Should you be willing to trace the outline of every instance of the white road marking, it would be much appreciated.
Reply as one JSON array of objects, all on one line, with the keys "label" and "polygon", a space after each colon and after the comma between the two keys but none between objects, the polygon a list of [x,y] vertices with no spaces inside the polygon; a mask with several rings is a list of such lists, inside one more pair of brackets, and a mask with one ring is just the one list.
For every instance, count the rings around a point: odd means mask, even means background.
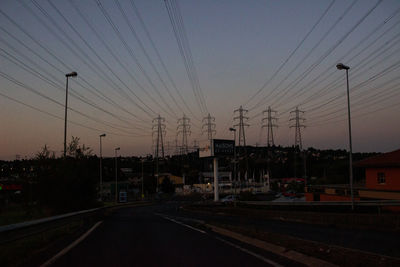
[{"label": "white road marking", "polygon": [[82,241],[93,231],[103,222],[101,221],[99,221],[91,228],[85,233],[72,243],[68,246],[62,250],[50,259],[41,265],[41,267],[44,267],[52,265],[57,259],[64,255],[77,245]]},{"label": "white road marking", "polygon": [[[275,267],[283,267],[283,266],[258,254],[248,250],[240,246],[223,239],[218,237],[213,236],[213,237],[222,242],[226,244],[236,248],[265,262]],[[178,221],[168,217],[163,214],[157,213],[153,213],[167,220],[174,222],[178,224],[189,228],[196,231],[200,232],[204,234],[208,233],[204,231]]]},{"label": "white road marking", "polygon": [[160,216],[165,219],[176,223],[191,229],[197,231],[201,233],[206,234],[206,232],[197,228],[191,226],[183,223],[179,221],[175,220],[164,215],[163,214],[155,213],[155,214]]},{"label": "white road marking", "polygon": [[262,256],[258,254],[248,250],[235,244],[221,238],[217,237],[214,237],[218,240],[226,244],[236,248],[261,260],[264,261],[264,262],[276,267],[283,267],[283,266],[277,263]]}]

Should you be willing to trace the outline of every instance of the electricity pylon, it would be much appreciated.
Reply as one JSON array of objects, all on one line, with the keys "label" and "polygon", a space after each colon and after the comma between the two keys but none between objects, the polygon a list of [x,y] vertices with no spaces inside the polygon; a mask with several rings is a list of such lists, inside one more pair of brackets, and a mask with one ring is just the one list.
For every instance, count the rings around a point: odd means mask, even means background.
[{"label": "electricity pylon", "polygon": [[204,118],[203,117],[202,123],[203,121],[202,129],[202,133],[207,133],[208,140],[212,140],[216,133],[215,127],[216,129],[215,118],[208,114],[208,116]]},{"label": "electricity pylon", "polygon": [[[247,127],[250,125],[245,122],[249,119],[246,115],[248,111],[241,106],[240,105],[240,109],[234,110],[234,113],[238,113],[238,116],[234,117],[234,120],[239,122],[233,126],[236,127],[234,128],[239,127],[239,137],[238,141],[239,147],[242,147],[242,156],[244,153],[246,167],[245,176],[247,179],[248,163],[246,147],[245,127]],[[240,170],[239,173],[240,175]]]},{"label": "electricity pylon", "polygon": [[[304,111],[299,110],[297,106],[295,110],[289,113],[294,114],[294,118],[291,118],[290,121],[295,121],[295,124],[290,126],[290,128],[295,128],[295,147],[296,153],[298,149],[301,153],[302,151],[302,143],[301,128],[307,127],[303,124],[305,120],[306,119],[301,116],[304,114]],[[304,170],[303,177],[306,178],[306,162],[305,157],[303,152],[303,164]],[[294,172],[296,178],[297,174],[296,176],[296,170],[297,158],[295,154],[295,163]]]},{"label": "electricity pylon", "polygon": [[190,119],[183,115],[183,117],[179,119],[178,120],[177,133],[179,137],[180,134],[182,139],[181,148],[181,154],[187,154],[188,152],[188,135],[189,137],[191,133],[190,126]]},{"label": "electricity pylon", "polygon": [[162,118],[159,114],[158,117],[154,119],[153,120],[153,139],[156,134],[156,139],[155,137],[156,142],[155,149],[156,165],[157,185],[156,190],[158,193],[159,171],[159,156],[160,146],[161,148],[162,154],[162,158],[164,158],[164,151],[163,136],[165,136],[165,129],[166,127],[164,121],[165,123],[165,118]]},{"label": "electricity pylon", "polygon": [[275,124],[277,120],[278,119],[271,114],[273,114],[275,115],[277,111],[272,110],[270,106],[265,110],[263,111],[264,117],[266,113],[266,115],[267,116],[262,119],[262,127],[265,128],[266,126],[267,130],[267,147],[274,146],[274,140],[273,127],[279,127]]},{"label": "electricity pylon", "polygon": [[271,150],[271,146],[275,146],[274,141],[273,127],[279,127],[275,124],[278,119],[274,117],[277,111],[271,109],[270,105],[266,110],[263,111],[264,117],[265,115],[267,116],[262,119],[262,128],[266,127],[267,129],[267,173],[269,178],[271,174],[271,170],[270,165],[272,151]]}]

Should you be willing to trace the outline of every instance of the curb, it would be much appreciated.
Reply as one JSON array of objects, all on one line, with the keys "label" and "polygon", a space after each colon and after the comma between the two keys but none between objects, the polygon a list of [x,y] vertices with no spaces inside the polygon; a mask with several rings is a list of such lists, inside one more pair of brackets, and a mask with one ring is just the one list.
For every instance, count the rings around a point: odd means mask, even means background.
[{"label": "curb", "polygon": [[240,241],[244,243],[249,244],[256,247],[275,254],[285,257],[289,259],[303,264],[307,266],[314,267],[321,266],[332,267],[339,266],[332,263],[313,257],[309,256],[293,250],[287,250],[286,248],[270,243],[260,240],[243,235],[232,231],[209,224],[204,225],[209,228],[214,232]]}]

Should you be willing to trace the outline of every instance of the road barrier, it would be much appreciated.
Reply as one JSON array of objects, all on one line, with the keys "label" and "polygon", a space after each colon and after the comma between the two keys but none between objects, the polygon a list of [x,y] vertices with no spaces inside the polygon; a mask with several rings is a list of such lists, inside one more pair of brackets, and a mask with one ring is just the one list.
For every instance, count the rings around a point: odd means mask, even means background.
[{"label": "road barrier", "polygon": [[48,231],[65,226],[74,222],[79,221],[83,221],[87,222],[88,220],[93,221],[100,218],[100,217],[104,216],[105,212],[117,208],[150,204],[152,202],[133,202],[114,205],[105,207],[101,207],[64,214],[25,222],[2,226],[0,228],[0,245],[1,245],[22,239],[39,234],[43,234]]},{"label": "road barrier", "polygon": [[[237,201],[237,203],[241,203],[249,205],[273,206],[351,206],[351,201],[314,201],[310,202],[300,201],[275,202],[269,201]],[[400,206],[400,200],[382,200],[378,201],[355,201],[353,206],[365,206],[373,207],[396,206]]]}]

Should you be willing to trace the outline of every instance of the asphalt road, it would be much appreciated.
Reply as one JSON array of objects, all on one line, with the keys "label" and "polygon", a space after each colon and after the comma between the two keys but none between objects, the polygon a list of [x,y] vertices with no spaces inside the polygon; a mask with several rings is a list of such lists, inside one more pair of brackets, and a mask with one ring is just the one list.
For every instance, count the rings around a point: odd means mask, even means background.
[{"label": "asphalt road", "polygon": [[363,229],[345,229],[332,226],[316,225],[297,222],[275,220],[257,219],[240,216],[230,216],[227,214],[221,215],[217,213],[213,213],[203,214],[195,212],[181,211],[179,216],[184,216],[208,222],[216,222],[224,224],[235,225],[243,227],[247,227],[258,229],[267,232],[271,232],[296,237],[302,239],[319,242],[330,245],[334,245],[342,247],[364,251],[398,258],[400,257],[400,248],[399,244],[400,236],[399,232],[387,231],[382,231]]},{"label": "asphalt road", "polygon": [[284,258],[218,235],[198,228],[195,223],[190,223],[177,217],[178,213],[173,205],[161,205],[157,206],[137,207],[119,209],[109,216],[81,242],[55,261],[51,266],[299,266],[299,264]]}]

